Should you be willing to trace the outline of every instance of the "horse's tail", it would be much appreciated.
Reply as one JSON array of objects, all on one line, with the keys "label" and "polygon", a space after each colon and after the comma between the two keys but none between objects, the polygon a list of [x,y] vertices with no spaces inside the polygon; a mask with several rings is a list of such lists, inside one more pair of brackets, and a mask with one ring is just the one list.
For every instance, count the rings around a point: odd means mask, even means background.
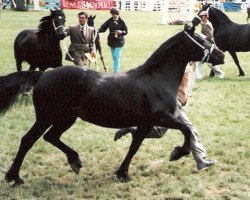
[{"label": "horse's tail", "polygon": [[19,37],[20,33],[16,38],[14,42],[14,55],[16,62],[17,71],[22,71],[22,64],[21,66],[22,61],[21,56],[22,58],[21,54],[24,53],[20,50],[19,43],[19,39],[20,35]]},{"label": "horse's tail", "polygon": [[39,78],[43,72],[39,71],[25,71],[21,72],[17,72],[4,76],[0,76],[0,115],[4,115],[13,105],[17,99],[18,95],[21,93],[23,93],[29,89],[30,89],[36,84],[39,79]]}]

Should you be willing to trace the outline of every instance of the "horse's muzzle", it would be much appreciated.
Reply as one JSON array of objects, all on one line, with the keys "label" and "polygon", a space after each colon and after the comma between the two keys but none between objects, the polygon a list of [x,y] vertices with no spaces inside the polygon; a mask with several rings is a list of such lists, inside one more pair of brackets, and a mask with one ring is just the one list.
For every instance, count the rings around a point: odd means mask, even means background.
[{"label": "horse's muzzle", "polygon": [[61,34],[58,34],[58,38],[61,40],[62,40],[67,36],[63,33],[59,33]]}]

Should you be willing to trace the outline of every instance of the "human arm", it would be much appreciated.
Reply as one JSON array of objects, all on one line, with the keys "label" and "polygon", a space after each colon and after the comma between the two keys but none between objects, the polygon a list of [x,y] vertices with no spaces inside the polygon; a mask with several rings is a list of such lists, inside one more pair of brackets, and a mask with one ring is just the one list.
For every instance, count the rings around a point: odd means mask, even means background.
[{"label": "human arm", "polygon": [[116,33],[120,35],[127,35],[128,33],[128,29],[124,21],[122,20],[120,21],[122,22],[119,29],[114,31],[116,32]]},{"label": "human arm", "polygon": [[213,29],[209,24],[205,24],[203,28],[202,35],[203,33],[206,37],[204,38],[209,41],[212,41],[213,35]]},{"label": "human arm", "polygon": [[105,32],[109,27],[109,20],[105,21],[107,22],[104,22],[98,30],[98,32],[103,33],[101,32]]}]

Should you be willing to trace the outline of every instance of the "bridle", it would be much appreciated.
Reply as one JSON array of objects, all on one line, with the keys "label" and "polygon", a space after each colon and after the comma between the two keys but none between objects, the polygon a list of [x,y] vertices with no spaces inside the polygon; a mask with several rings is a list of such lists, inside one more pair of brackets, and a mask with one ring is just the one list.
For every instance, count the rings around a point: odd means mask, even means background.
[{"label": "bridle", "polygon": [[[57,26],[55,24],[54,19],[52,19],[52,23],[55,31],[57,31],[57,29],[62,28],[63,28],[63,31],[65,27],[63,25]],[[63,17],[59,16],[60,19],[63,18]],[[66,18],[64,18],[64,19],[65,19]]]},{"label": "bridle", "polygon": [[215,47],[215,46],[213,43],[209,49],[207,48],[206,48],[199,43],[185,31],[184,32],[188,37],[189,38],[202,49],[203,49],[204,56],[203,57],[201,61],[203,64],[205,61],[205,59],[207,63],[209,59],[209,58],[213,51]]}]

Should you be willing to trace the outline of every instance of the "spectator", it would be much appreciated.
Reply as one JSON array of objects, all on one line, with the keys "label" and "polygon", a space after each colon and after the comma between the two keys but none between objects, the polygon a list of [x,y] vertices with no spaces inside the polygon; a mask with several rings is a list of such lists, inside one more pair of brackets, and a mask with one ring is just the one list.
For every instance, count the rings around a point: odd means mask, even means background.
[{"label": "spectator", "polygon": [[221,11],[225,11],[224,6],[225,0],[219,0],[219,8]]},{"label": "spectator", "polygon": [[124,45],[125,41],[124,36],[127,35],[128,31],[127,27],[125,23],[121,18],[119,15],[119,11],[115,8],[111,8],[113,9],[110,9],[110,14],[111,12],[112,17],[102,24],[99,30],[100,33],[104,32],[108,29],[109,29],[108,42],[108,46],[110,47],[113,61],[113,67],[114,73],[116,73],[120,72],[120,58],[122,50],[122,48]]},{"label": "spectator", "polygon": [[[208,19],[208,15],[207,11],[202,11],[199,15],[201,19],[201,35],[207,40],[211,43],[214,43],[212,37],[213,39],[213,31],[214,31],[213,27],[211,23]],[[225,74],[218,66],[214,66],[210,63],[208,63],[208,66],[211,68],[212,72],[210,75],[211,76],[215,75],[214,74],[218,76],[218,78],[223,79]],[[202,79],[204,75],[203,74],[203,65],[201,62],[197,62],[196,71],[196,78],[198,79]]]},{"label": "spectator", "polygon": [[66,36],[70,36],[71,43],[69,47],[69,52],[67,52],[66,57],[65,59],[69,61],[74,62],[75,65],[84,66],[86,65],[86,59],[85,53],[90,53],[93,57],[95,56],[94,43],[94,38],[95,32],[94,28],[87,25],[88,18],[88,14],[85,12],[80,12],[78,15],[79,24],[74,26],[70,26],[69,29],[66,30],[65,34]]}]

